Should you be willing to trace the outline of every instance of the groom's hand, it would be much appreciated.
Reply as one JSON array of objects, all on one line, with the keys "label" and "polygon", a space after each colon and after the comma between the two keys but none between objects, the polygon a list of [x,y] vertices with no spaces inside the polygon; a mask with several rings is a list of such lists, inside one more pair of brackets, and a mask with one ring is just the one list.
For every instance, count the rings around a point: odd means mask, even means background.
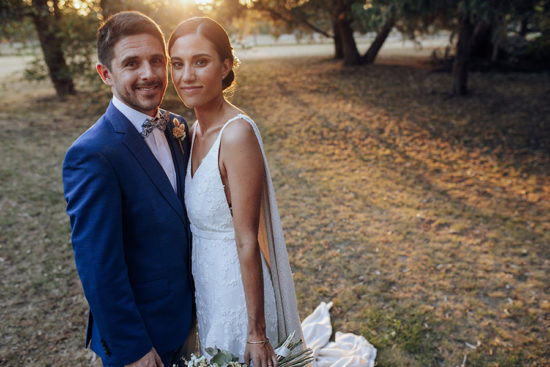
[{"label": "groom's hand", "polygon": [[137,361],[127,365],[124,367],[164,367],[164,366],[160,357],[154,348],[152,348],[150,352],[149,352],[140,359]]}]

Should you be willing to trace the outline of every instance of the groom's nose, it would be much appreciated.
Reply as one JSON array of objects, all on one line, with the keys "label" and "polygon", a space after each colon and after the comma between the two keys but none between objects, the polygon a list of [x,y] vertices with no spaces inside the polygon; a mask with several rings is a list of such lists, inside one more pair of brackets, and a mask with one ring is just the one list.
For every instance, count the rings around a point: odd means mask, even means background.
[{"label": "groom's nose", "polygon": [[140,77],[143,79],[150,79],[154,74],[154,70],[152,65],[148,62],[143,62],[142,65],[140,72]]}]

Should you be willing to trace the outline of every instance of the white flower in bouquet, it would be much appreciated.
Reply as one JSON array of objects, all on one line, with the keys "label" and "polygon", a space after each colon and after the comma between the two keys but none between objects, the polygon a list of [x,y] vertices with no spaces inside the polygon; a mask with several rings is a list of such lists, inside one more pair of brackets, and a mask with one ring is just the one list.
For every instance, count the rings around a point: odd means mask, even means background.
[{"label": "white flower in bouquet", "polygon": [[192,354],[189,361],[188,360],[186,366],[189,367],[208,367],[209,365],[208,361],[205,356],[201,356],[199,357],[193,354]]},{"label": "white flower in bouquet", "polygon": [[[312,362],[314,358],[311,349],[295,349],[302,344],[301,339],[294,341],[295,333],[294,331],[281,343],[274,348],[279,367],[303,367]],[[190,358],[184,365],[188,367],[250,367],[245,363],[238,362],[238,357],[227,351],[214,347],[209,347],[205,350],[211,357],[209,362],[205,356],[197,356],[193,353]]]}]

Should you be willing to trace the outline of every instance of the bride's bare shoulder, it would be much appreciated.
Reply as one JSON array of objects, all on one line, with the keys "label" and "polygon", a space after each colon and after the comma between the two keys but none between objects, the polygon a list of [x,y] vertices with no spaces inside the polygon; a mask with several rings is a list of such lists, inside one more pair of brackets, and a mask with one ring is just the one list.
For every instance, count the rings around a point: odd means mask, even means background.
[{"label": "bride's bare shoulder", "polygon": [[226,126],[222,135],[222,143],[225,144],[237,145],[242,144],[249,144],[253,142],[257,144],[257,140],[256,135],[250,121],[249,121],[243,117],[239,117]]}]

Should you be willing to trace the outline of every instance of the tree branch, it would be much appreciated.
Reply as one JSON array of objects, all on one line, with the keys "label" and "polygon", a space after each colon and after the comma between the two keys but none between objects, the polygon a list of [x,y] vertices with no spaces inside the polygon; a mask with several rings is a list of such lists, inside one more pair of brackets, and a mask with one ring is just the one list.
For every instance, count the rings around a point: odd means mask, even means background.
[{"label": "tree branch", "polygon": [[334,38],[334,36],[321,29],[308,21],[305,17],[291,14],[284,14],[280,11],[265,5],[259,2],[254,2],[253,8],[260,11],[266,12],[271,15],[272,19],[279,19],[284,21],[288,23],[301,23],[305,25],[314,31],[328,38]]}]

